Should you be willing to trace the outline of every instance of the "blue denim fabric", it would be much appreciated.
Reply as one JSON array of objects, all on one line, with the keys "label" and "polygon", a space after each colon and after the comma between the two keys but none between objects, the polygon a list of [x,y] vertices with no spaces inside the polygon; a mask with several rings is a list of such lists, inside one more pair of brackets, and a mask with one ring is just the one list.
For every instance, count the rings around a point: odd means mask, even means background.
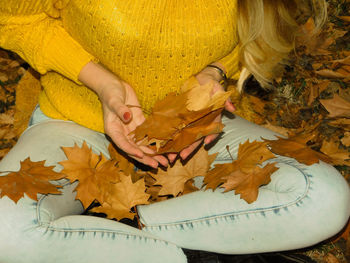
[{"label": "blue denim fabric", "polygon": [[[309,166],[303,165],[290,158],[279,156],[265,163],[277,162],[279,169],[272,175],[270,184],[261,187],[257,201],[251,204],[247,203],[232,191],[224,194],[221,190],[210,190],[197,192],[185,195],[178,198],[154,204],[138,207],[141,221],[145,226],[144,230],[166,240],[172,241],[182,247],[223,253],[238,254],[279,251],[294,249],[310,246],[328,238],[340,231],[349,218],[350,212],[350,193],[348,184],[335,168],[322,162]],[[234,159],[236,158],[239,144],[247,140],[261,140],[261,138],[273,139],[275,134],[271,131],[256,125],[236,116],[222,119],[225,125],[224,134],[210,150],[210,153],[219,153],[214,163],[224,163],[233,161],[225,148],[227,144]],[[202,182],[197,181],[197,187]]]},{"label": "blue denim fabric", "polygon": [[[187,262],[180,247],[227,253],[252,253],[293,249],[311,245],[321,241],[337,233],[347,221],[350,211],[350,194],[348,185],[341,175],[332,167],[323,163],[306,166],[286,157],[276,157],[280,169],[273,174],[271,183],[261,188],[257,202],[248,204],[232,192],[224,193],[219,190],[200,191],[170,200],[150,205],[138,206],[138,211],[142,222],[145,226],[142,231],[114,221],[90,216],[80,216],[83,210],[80,201],[75,200],[74,184],[70,184],[64,179],[58,183],[64,186],[62,195],[38,195],[38,203],[26,197],[16,204],[6,196],[0,199],[0,263],[95,262]],[[38,108],[33,115],[31,126],[23,134],[16,145],[0,163],[0,171],[17,171],[20,166],[19,162],[30,156],[32,161],[47,160],[45,165],[55,165],[55,170],[59,171],[63,168],[56,163],[65,159],[61,146],[81,145],[84,140],[91,146],[94,152],[108,155],[108,142],[103,134],[95,132],[71,122],[49,119]],[[219,152],[216,163],[231,161],[225,145],[230,144],[231,153],[236,157],[238,145],[247,139],[274,138],[274,133],[237,117],[233,119],[224,118],[225,132],[220,140],[210,149],[210,153]],[[202,184],[199,177],[197,185]]]}]

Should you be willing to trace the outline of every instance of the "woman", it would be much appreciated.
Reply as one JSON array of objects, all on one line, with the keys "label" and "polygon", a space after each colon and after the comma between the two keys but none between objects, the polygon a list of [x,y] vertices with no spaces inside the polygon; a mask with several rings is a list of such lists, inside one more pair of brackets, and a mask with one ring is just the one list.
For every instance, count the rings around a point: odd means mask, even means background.
[{"label": "woman", "polygon": [[[214,80],[218,89],[224,77],[239,78],[239,60],[263,84],[268,85],[271,70],[282,57],[290,51],[297,26],[291,15],[298,9],[291,1],[242,0],[234,1],[217,0],[176,1],[158,0],[123,1],[41,0],[20,1],[12,0],[0,4],[0,46],[18,53],[41,74],[42,91],[39,101],[40,108],[35,110],[29,127],[23,134],[16,145],[0,164],[0,171],[14,171],[19,169],[19,162],[29,156],[32,161],[47,160],[46,165],[55,165],[56,172],[63,168],[57,164],[65,158],[61,147],[87,142],[94,151],[108,155],[107,147],[110,143],[105,134],[125,153],[136,160],[152,167],[166,166],[176,155],[150,157],[148,148],[138,146],[125,135],[142,123],[154,103],[172,91],[178,91],[182,83],[194,74],[201,84]],[[254,253],[296,249],[317,243],[339,232],[349,218],[349,188],[340,174],[332,167],[323,163],[305,166],[293,160],[279,157],[279,171],[273,173],[271,183],[261,188],[258,200],[249,205],[235,196],[210,191],[198,192],[156,204],[137,207],[143,227],[141,231],[111,220],[79,215],[84,211],[79,201],[75,201],[74,185],[64,184],[63,195],[41,196],[36,203],[26,197],[16,204],[5,196],[0,201],[0,262],[98,262],[185,262],[186,258],[181,248],[204,250],[228,254]],[[237,117],[233,119],[223,117],[222,122],[226,125],[222,138],[211,148],[210,152],[219,152],[216,163],[231,161],[224,147],[229,144],[232,151],[237,152],[238,144],[248,139],[275,138],[273,133]],[[198,146],[198,142],[181,151],[180,157],[184,159]],[[322,8],[315,12],[321,25],[323,17]],[[224,108],[233,112],[234,107],[228,100]],[[210,143],[216,136],[207,136],[203,142]],[[140,103],[143,109],[127,106]]]}]

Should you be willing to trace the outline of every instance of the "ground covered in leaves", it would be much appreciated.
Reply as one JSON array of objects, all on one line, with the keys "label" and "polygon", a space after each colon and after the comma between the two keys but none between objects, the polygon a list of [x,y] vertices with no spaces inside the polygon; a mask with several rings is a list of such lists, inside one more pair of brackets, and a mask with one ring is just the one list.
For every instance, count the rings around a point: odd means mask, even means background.
[{"label": "ground covered in leaves", "polygon": [[[348,13],[350,2],[346,0],[329,0],[329,19],[323,32],[319,33],[317,37],[298,39],[298,45],[294,53],[290,55],[289,63],[281,77],[274,82],[275,89],[268,91],[262,90],[253,79],[247,83],[245,93],[240,94],[235,91],[232,98],[237,109],[236,113],[251,121],[287,136],[292,136],[301,132],[312,134],[307,143],[312,149],[324,154],[332,159],[332,163],[350,183],[350,39],[350,17]],[[37,76],[22,59],[14,54],[0,49],[0,160],[14,146],[36,102],[29,99],[25,100],[16,99],[16,93],[23,93],[24,88],[20,81],[25,78],[35,84]],[[339,235],[316,246],[299,252],[309,256],[317,262],[350,262],[349,225]],[[313,28],[313,21],[308,19],[303,28],[304,32],[311,32]],[[28,93],[27,98],[34,98],[36,94]],[[33,74],[26,74],[29,70]]]}]

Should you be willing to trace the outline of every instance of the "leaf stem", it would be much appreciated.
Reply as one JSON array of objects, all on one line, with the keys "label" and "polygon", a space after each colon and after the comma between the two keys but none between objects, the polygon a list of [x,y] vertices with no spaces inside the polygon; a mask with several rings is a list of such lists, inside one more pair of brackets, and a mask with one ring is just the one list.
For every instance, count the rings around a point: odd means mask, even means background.
[{"label": "leaf stem", "polygon": [[139,230],[140,229],[141,231],[144,226],[145,225],[141,223],[138,213],[136,206],[133,207],[135,212],[135,216],[137,220],[138,226]]},{"label": "leaf stem", "polygon": [[230,152],[229,147],[229,145],[226,145],[226,149],[232,161],[234,161],[234,159]]}]

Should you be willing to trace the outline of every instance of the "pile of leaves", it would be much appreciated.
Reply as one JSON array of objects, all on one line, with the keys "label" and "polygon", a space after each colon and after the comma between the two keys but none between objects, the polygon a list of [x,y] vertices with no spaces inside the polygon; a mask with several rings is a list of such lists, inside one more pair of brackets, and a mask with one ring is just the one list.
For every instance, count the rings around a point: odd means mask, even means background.
[{"label": "pile of leaves", "polygon": [[7,52],[3,50],[0,50],[0,159],[2,159],[6,154],[13,146],[17,140],[17,135],[14,129],[15,100],[16,87],[19,80],[22,76],[26,70],[21,66],[25,63],[19,57],[12,53]]}]

